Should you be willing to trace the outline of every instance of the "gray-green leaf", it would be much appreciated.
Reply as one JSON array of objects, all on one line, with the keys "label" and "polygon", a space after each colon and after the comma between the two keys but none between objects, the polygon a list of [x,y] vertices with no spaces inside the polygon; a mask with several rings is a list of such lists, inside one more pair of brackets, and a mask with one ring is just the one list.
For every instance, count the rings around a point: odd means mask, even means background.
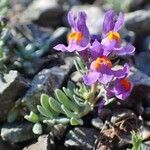
[{"label": "gray-green leaf", "polygon": [[52,113],[48,110],[39,105],[37,105],[37,108],[38,110],[41,114],[42,115],[49,118],[53,118],[53,117]]},{"label": "gray-green leaf", "polygon": [[42,133],[42,125],[40,123],[36,123],[36,125],[35,123],[32,129],[33,133],[36,134],[41,135]]},{"label": "gray-green leaf", "polygon": [[58,100],[65,106],[69,109],[74,110],[72,111],[78,112],[79,110],[79,109],[78,105],[77,105],[68,99],[68,98],[61,90],[57,89],[55,90],[55,94]]},{"label": "gray-green leaf", "polygon": [[74,117],[73,116],[70,120],[70,124],[73,125],[83,125],[83,120],[82,119],[78,119]]},{"label": "gray-green leaf", "polygon": [[25,116],[24,118],[31,122],[35,123],[39,121],[39,119],[38,115],[31,111],[30,114]]}]

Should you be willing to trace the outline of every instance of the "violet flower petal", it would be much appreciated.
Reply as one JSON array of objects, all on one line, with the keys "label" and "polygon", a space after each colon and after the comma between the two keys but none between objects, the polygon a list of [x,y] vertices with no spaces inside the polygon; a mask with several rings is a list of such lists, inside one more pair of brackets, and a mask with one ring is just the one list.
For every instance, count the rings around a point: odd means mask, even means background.
[{"label": "violet flower petal", "polygon": [[108,83],[113,79],[113,75],[111,74],[112,75],[106,74],[101,74],[99,77],[98,81],[103,84],[107,84]]},{"label": "violet flower petal", "polygon": [[126,63],[123,68],[124,69],[114,70],[112,68],[112,70],[114,77],[119,78],[123,78],[127,77],[127,76],[129,73],[130,68],[129,64]]},{"label": "violet flower petal", "polygon": [[66,52],[64,51],[72,52],[78,49],[79,46],[77,45],[75,41],[72,40],[69,44],[70,45],[66,46],[63,44],[59,44],[54,47],[54,49],[59,51]]},{"label": "violet flower petal", "polygon": [[127,44],[125,47],[115,48],[114,52],[118,55],[120,56],[129,55],[133,55],[135,51],[135,47],[131,44]]},{"label": "violet flower petal", "polygon": [[117,32],[117,31],[121,29],[124,24],[125,20],[124,22],[124,13],[120,12],[119,15],[118,20],[116,22],[113,30]]},{"label": "violet flower petal", "polygon": [[115,25],[115,12],[112,10],[110,10],[106,12],[104,19],[102,30],[103,37],[105,37],[109,31],[113,30],[113,29]]},{"label": "violet flower petal", "polygon": [[108,38],[104,38],[101,42],[101,43],[104,47],[104,54],[106,49],[106,51],[112,51],[117,44],[117,41],[115,40],[109,40]]},{"label": "violet flower petal", "polygon": [[99,57],[103,55],[103,46],[99,43],[101,42],[99,42],[96,40],[95,40],[92,45],[91,48],[91,54],[92,60],[94,60]]},{"label": "violet flower petal", "polygon": [[100,69],[100,75],[98,81],[103,84],[107,84],[108,83],[112,80],[114,76],[112,71],[111,68],[108,67],[104,65],[102,65]]},{"label": "violet flower petal", "polygon": [[94,72],[89,72],[89,74],[84,76],[83,79],[84,83],[87,85],[92,85],[93,84],[98,80],[99,76],[99,72],[92,71]]},{"label": "violet flower petal", "polygon": [[78,16],[76,24],[78,31],[82,33],[84,35],[83,40],[82,38],[79,45],[82,45],[80,46],[85,47],[90,41],[90,34],[86,24],[86,20],[87,16],[85,12],[80,12]]},{"label": "violet flower petal", "polygon": [[76,31],[77,29],[76,25],[75,20],[76,19],[74,13],[70,11],[69,11],[67,16],[68,22],[72,28]]}]

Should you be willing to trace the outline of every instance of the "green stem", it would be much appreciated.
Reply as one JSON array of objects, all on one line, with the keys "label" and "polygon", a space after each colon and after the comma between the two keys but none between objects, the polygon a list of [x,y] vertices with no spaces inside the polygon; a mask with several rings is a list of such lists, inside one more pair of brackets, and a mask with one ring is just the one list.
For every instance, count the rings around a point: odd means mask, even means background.
[{"label": "green stem", "polygon": [[93,100],[95,99],[95,96],[97,88],[97,84],[93,84],[91,87],[91,88],[90,92],[88,96],[89,102],[93,104]]}]

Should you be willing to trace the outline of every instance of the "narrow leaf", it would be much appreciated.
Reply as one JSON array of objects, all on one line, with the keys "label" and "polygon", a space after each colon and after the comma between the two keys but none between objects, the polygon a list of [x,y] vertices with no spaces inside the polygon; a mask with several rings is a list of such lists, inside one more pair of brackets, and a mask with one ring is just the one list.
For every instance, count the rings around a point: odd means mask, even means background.
[{"label": "narrow leaf", "polygon": [[62,88],[65,94],[71,99],[73,99],[73,94],[72,96],[73,93],[69,90],[71,89],[68,89],[64,87]]},{"label": "narrow leaf", "polygon": [[78,112],[79,108],[78,105],[77,105],[68,99],[68,98],[61,90],[57,89],[55,90],[55,94],[58,100],[65,106],[69,109],[74,110],[72,111]]},{"label": "narrow leaf", "polygon": [[78,57],[77,62],[79,66],[82,70],[85,70],[85,66],[82,60],[80,60],[82,59]]},{"label": "narrow leaf", "polygon": [[37,108],[38,110],[41,114],[42,115],[49,118],[53,118],[52,114],[51,113],[51,112],[39,105],[37,105]]},{"label": "narrow leaf", "polygon": [[73,116],[70,120],[70,124],[73,125],[83,125],[83,120],[82,119],[78,119],[74,117]]},{"label": "narrow leaf", "polygon": [[64,113],[61,107],[61,105],[58,101],[51,97],[49,97],[49,104],[51,108],[55,111],[59,113]]},{"label": "narrow leaf", "polygon": [[72,81],[68,81],[67,85],[67,89],[69,89],[72,93],[73,91],[76,87],[76,86]]},{"label": "narrow leaf", "polygon": [[73,95],[74,100],[78,105],[82,107],[86,106],[86,103],[84,103],[85,101],[77,96],[75,95]]},{"label": "narrow leaf", "polygon": [[45,94],[42,94],[41,97],[41,101],[40,99],[42,107],[46,109],[48,110],[46,111],[48,111],[53,115],[51,116],[56,116],[59,114],[51,108],[49,104],[49,96]]},{"label": "narrow leaf", "polygon": [[35,123],[39,121],[39,119],[38,115],[31,111],[30,114],[25,116],[24,118],[31,122]]},{"label": "narrow leaf", "polygon": [[80,71],[80,69],[78,65],[77,60],[74,60],[74,64],[77,71]]},{"label": "narrow leaf", "polygon": [[48,109],[49,109],[49,96],[45,94],[42,94],[41,97],[40,101],[43,108]]},{"label": "narrow leaf", "polygon": [[62,110],[65,112],[66,116],[70,118],[75,117],[79,117],[79,115],[77,114],[75,114],[68,109],[63,105],[61,105]]}]

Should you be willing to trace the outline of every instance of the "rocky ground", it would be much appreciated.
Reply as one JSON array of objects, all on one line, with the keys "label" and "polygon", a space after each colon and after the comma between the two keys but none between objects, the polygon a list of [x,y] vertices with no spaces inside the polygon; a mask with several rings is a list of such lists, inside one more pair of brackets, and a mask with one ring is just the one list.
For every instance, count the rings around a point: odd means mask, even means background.
[{"label": "rocky ground", "polygon": [[74,55],[66,54],[54,51],[53,47],[59,43],[66,43],[66,38],[67,34],[70,30],[66,21],[66,14],[70,9],[76,12],[83,10],[88,14],[88,19],[87,24],[92,34],[100,34],[100,27],[103,21],[104,11],[113,7],[104,1],[98,0],[24,0],[11,0],[11,4],[8,15],[9,22],[8,23],[9,28],[8,37],[6,41],[7,48],[12,50],[6,52],[7,56],[5,63],[8,69],[0,78],[0,123],[1,134],[0,143],[0,150],[56,150],[70,149],[81,150],[90,150],[94,148],[96,150],[116,150],[131,148],[131,130],[139,131],[143,138],[143,150],[150,149],[150,27],[150,5],[149,0],[133,0],[128,6],[128,11],[126,14],[126,23],[124,28],[121,33],[125,40],[133,43],[136,48],[136,54],[131,58],[123,58],[130,60],[134,65],[132,68],[130,78],[135,85],[130,97],[123,103],[118,103],[102,110],[101,112],[97,112],[97,106],[94,111],[84,118],[84,125],[73,127],[69,126],[56,125],[50,128],[43,126],[44,133],[39,136],[33,134],[32,130],[33,124],[25,120],[23,116],[36,108],[42,93],[52,94],[56,88],[60,88],[65,85],[67,80],[70,79],[75,82],[80,81],[80,75],[75,70],[73,63]]}]

